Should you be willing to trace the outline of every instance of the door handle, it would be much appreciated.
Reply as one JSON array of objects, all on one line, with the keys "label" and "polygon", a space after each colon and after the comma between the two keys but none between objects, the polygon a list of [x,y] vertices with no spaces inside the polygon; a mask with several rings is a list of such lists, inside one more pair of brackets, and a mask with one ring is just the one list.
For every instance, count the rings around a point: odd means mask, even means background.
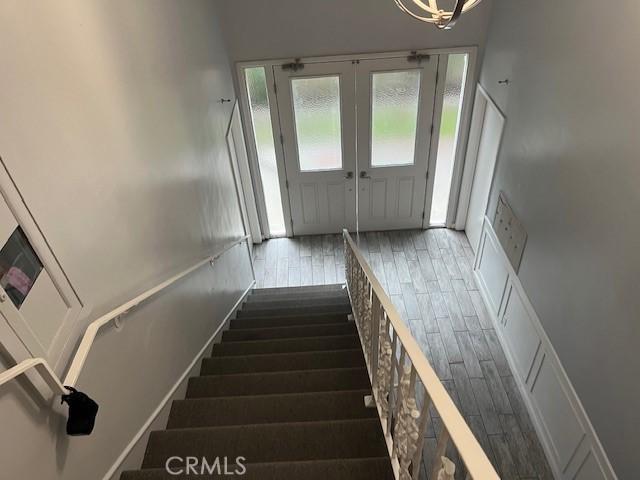
[{"label": "door handle", "polygon": [[352,171],[348,171],[344,177],[346,179],[352,179],[353,177],[353,173]]},{"label": "door handle", "polygon": [[367,172],[363,170],[364,171],[361,171],[359,176],[361,179],[365,179],[370,178],[368,179],[372,178],[367,174]]}]

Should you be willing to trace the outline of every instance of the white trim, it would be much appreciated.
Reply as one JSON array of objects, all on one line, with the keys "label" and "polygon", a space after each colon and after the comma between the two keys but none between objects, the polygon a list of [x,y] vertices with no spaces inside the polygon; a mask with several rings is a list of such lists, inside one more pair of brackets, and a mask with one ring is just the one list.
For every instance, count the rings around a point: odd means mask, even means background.
[{"label": "white trim", "polygon": [[219,334],[223,331],[231,318],[255,285],[254,279],[249,286],[240,297],[224,318],[224,319],[197,354],[185,370],[138,431],[113,464],[104,476],[102,480],[110,480],[117,471],[136,445],[145,434],[158,416],[164,409],[169,401],[174,397],[175,393],[185,381],[197,363],[203,356]]},{"label": "white trim", "polygon": [[[578,480],[581,467],[591,455],[596,462],[604,480],[617,480],[616,474],[578,396],[519,279],[498,240],[489,220],[485,215],[482,235],[474,264],[474,276],[479,286],[479,290],[494,325],[517,384],[556,478],[564,480]],[[546,418],[536,399],[536,384],[544,367],[559,388],[557,392],[566,403],[574,418],[565,418],[564,421],[578,429],[578,439],[562,453],[558,448],[558,440],[553,437],[547,425],[554,420]],[[517,293],[526,314],[528,325],[539,339],[532,340],[539,343],[527,369],[521,374],[521,368],[516,356],[522,352],[512,345],[506,333],[506,325],[514,319],[505,315],[512,293]],[[483,259],[486,241],[489,241],[498,255],[499,268],[506,273],[506,285],[502,288],[501,299],[496,306],[491,299],[490,285],[484,280],[480,265],[489,259]],[[554,404],[553,408],[560,412],[562,406]],[[501,282],[495,284],[496,290],[501,287]]]},{"label": "white trim", "polygon": [[457,224],[457,213],[459,202],[459,196],[465,168],[465,155],[467,148],[472,114],[475,95],[474,84],[478,75],[477,68],[477,52],[467,54],[467,68],[464,80],[464,88],[462,94],[463,95],[458,125],[457,135],[455,141],[454,164],[448,206],[446,223],[448,228],[456,228]]},{"label": "white trim", "polygon": [[226,140],[231,164],[235,182],[238,201],[241,210],[245,234],[250,235],[252,243],[262,243],[262,235],[259,223],[258,214],[251,179],[248,162],[248,154],[243,129],[242,121],[240,115],[239,102],[236,97],[226,134]]},{"label": "white trim", "polygon": [[424,215],[421,228],[426,229],[432,226],[430,222],[436,172],[442,115],[444,94],[448,64],[448,55],[438,55],[438,64],[435,89],[432,121],[433,131],[431,135],[427,161],[428,161],[424,208]]},{"label": "white trim", "polygon": [[[405,57],[410,53],[409,49],[405,50],[389,52],[359,53],[348,54],[328,56],[301,57],[299,58],[302,63],[323,63],[337,61],[345,61],[390,58]],[[477,54],[478,47],[474,45],[467,46],[444,48],[433,48],[415,49],[416,53],[432,55],[462,53]],[[285,58],[269,59],[258,59],[250,61],[245,61],[237,62],[236,66],[240,68],[244,68],[256,66],[266,66],[281,65],[292,61],[292,57]]]},{"label": "white trim", "polygon": [[[460,230],[465,229],[473,184],[482,131],[484,120],[484,114],[489,103],[500,114],[506,123],[506,117],[485,89],[477,82],[474,101],[469,113],[473,117],[469,119],[469,124],[467,127],[467,146],[464,156],[464,162],[461,174],[460,185],[458,196],[458,204],[455,219],[455,229]],[[478,121],[478,135],[471,135],[470,129],[475,125],[472,121]],[[476,111],[479,94],[483,100],[482,111]],[[498,159],[496,158],[494,169],[497,165]],[[501,153],[499,148],[497,156]],[[503,123],[503,135],[505,127]]]}]

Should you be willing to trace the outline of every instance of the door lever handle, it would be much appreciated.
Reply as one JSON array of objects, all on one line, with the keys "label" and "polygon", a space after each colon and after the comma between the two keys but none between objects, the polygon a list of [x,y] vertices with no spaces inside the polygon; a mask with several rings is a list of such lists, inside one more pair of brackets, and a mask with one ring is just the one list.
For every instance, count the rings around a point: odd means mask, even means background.
[{"label": "door lever handle", "polygon": [[352,171],[348,171],[344,177],[346,179],[352,179],[353,177],[353,173]]},{"label": "door lever handle", "polygon": [[370,178],[368,179],[372,178],[367,174],[367,172],[363,170],[364,171],[361,171],[359,176],[361,179],[365,179]]}]

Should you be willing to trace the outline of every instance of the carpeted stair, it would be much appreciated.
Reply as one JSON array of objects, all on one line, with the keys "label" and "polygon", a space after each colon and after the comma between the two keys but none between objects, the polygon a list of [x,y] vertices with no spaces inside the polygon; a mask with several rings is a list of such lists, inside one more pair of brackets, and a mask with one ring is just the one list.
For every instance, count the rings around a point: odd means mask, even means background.
[{"label": "carpeted stair", "polygon": [[[186,398],[173,403],[166,430],[151,432],[141,470],[124,472],[120,480],[190,480],[206,478],[229,478],[229,474],[203,474],[198,464],[197,473],[173,475],[164,469],[169,457],[205,457],[210,465],[218,457],[226,457],[233,463],[238,456],[245,458],[246,474],[237,477],[249,480],[392,480],[393,475],[376,410],[364,407],[364,396],[372,393],[355,325],[346,318],[351,310],[346,291],[340,285],[253,290],[219,345],[213,346],[212,357],[203,360],[200,377],[190,378]],[[174,460],[173,469],[184,469],[185,464]],[[238,471],[235,465],[230,464],[226,472]]]}]

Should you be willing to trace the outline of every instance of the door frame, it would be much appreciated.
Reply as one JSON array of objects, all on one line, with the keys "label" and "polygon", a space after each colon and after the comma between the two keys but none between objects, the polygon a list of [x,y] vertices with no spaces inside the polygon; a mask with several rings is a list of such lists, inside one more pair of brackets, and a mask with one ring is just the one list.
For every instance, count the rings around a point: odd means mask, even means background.
[{"label": "door frame", "polygon": [[2,309],[0,316],[0,323],[6,322],[6,326],[15,334],[0,338],[0,350],[15,362],[24,359],[24,350],[31,356],[44,358],[52,365],[56,373],[60,373],[70,349],[74,347],[71,341],[78,329],[82,327],[82,320],[91,309],[91,305],[83,302],[51,248],[40,227],[33,216],[2,158],[0,156],[0,194],[17,222],[24,232],[55,287],[68,309],[65,321],[55,335],[48,350],[42,343],[30,326],[21,319],[11,307]]},{"label": "door frame", "polygon": [[[238,85],[240,110],[253,180],[256,202],[264,238],[270,238],[266,212],[266,207],[261,180],[247,88],[244,73],[245,68],[264,67],[273,136],[286,232],[287,238],[293,235],[291,211],[286,183],[286,171],[279,116],[273,67],[289,63],[293,60],[308,64],[341,61],[350,61],[404,57],[412,53],[424,55],[439,55],[439,64],[436,82],[436,93],[433,117],[433,131],[430,149],[429,172],[434,172],[440,131],[441,108],[444,91],[444,77],[441,68],[445,68],[444,74],[446,75],[446,59],[448,54],[468,54],[468,60],[459,125],[459,134],[456,150],[446,226],[451,228],[456,227],[457,210],[468,137],[468,132],[478,74],[477,67],[478,45],[460,47],[419,49],[414,51],[402,51],[324,56],[313,56],[294,58],[261,59],[235,62],[235,79]],[[427,194],[425,201],[425,218],[422,229],[429,228],[429,217],[431,198]],[[435,175],[429,173],[427,192],[432,192]]]},{"label": "door frame", "polygon": [[[493,107],[502,117],[505,124],[506,122],[506,116],[479,82],[475,86],[476,90],[467,137],[467,146],[460,188],[459,201],[455,222],[455,228],[458,230],[464,230],[466,226],[466,221],[470,204],[473,184],[475,176],[475,172],[481,137],[484,126],[484,118],[486,110],[489,106]],[[493,185],[493,179],[500,151],[499,147],[492,175],[491,185]],[[502,136],[504,133],[505,126],[503,123]]]},{"label": "door frame", "polygon": [[[324,181],[327,186],[327,197],[330,197],[328,187],[342,181],[345,194],[344,224],[330,232],[326,231],[317,233],[339,233],[344,228],[357,228],[357,144],[344,141],[350,137],[357,138],[356,95],[356,77],[352,61],[309,62],[300,72],[286,70],[282,67],[276,66],[272,69],[277,90],[277,105],[279,120],[278,130],[284,134],[280,139],[285,154],[283,158],[287,181],[285,182],[291,217],[290,225],[294,234],[301,234],[294,229],[308,229],[301,235],[314,234],[308,230],[315,229],[315,225],[305,225],[303,211],[299,210],[303,202],[301,197],[297,210],[291,202],[302,192],[295,188],[311,182],[311,178],[324,175]],[[311,170],[302,170],[300,162],[297,126],[292,87],[292,79],[320,78],[337,77],[339,82],[339,96],[341,152],[341,167],[337,169]],[[322,209],[316,197],[317,213],[321,219]],[[317,186],[324,182],[320,178],[313,183]],[[328,210],[326,218],[330,220],[331,214]],[[294,212],[297,212],[297,219],[294,219]],[[345,176],[351,171],[351,177]],[[353,204],[349,206],[351,196]]]}]

